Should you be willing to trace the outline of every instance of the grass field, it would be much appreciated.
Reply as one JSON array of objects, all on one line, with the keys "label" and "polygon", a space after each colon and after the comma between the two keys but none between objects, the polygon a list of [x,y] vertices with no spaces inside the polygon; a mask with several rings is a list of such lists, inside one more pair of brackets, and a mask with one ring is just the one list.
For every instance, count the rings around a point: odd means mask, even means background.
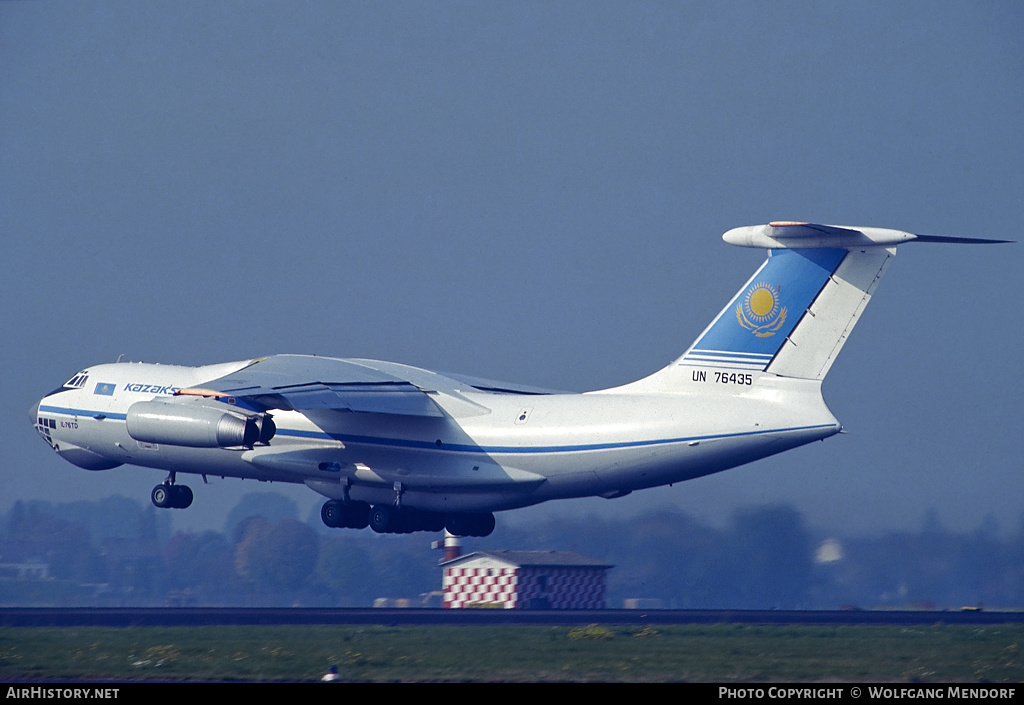
[{"label": "grass field", "polygon": [[594,625],[587,627],[375,627],[353,626],[295,627],[101,628],[0,628],[0,680],[29,679],[304,681],[318,680],[329,664],[337,664],[345,681],[452,681],[745,682],[781,681],[1014,682],[1024,681],[1024,626],[831,627],[714,625],[710,626],[608,627]]}]

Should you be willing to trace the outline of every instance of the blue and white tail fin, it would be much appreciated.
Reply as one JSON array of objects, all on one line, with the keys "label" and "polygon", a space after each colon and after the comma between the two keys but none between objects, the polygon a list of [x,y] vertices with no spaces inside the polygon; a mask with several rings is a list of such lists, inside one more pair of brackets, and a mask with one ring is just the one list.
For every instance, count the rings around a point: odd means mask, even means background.
[{"label": "blue and white tail fin", "polygon": [[990,243],[1007,241],[922,236],[895,230],[832,226],[803,223],[777,223],[733,229],[722,237],[731,244],[769,249],[769,258],[682,356],[665,369],[635,384],[666,390],[679,389],[682,385],[713,376],[718,379],[737,379],[749,384],[757,373],[820,381],[825,377],[874,292],[899,244],[914,241],[968,243]]},{"label": "blue and white tail fin", "polygon": [[[769,258],[690,348],[675,364],[720,370],[773,373],[815,379],[822,378],[869,298],[890,256],[889,252],[854,253],[840,248],[806,249],[771,249]],[[852,287],[843,285],[847,271],[852,269],[861,275]],[[815,304],[820,298],[829,301],[828,308]]]}]

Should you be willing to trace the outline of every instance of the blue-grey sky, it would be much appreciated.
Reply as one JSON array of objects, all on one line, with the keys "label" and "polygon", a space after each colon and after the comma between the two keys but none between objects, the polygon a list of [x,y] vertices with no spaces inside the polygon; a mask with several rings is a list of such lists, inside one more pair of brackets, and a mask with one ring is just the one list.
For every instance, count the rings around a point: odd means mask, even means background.
[{"label": "blue-grey sky", "polygon": [[[88,365],[119,358],[199,365],[287,351],[380,359],[578,391],[620,384],[654,371],[681,353],[760,263],[764,253],[727,246],[719,237],[729,227],[785,219],[891,227],[919,233],[1018,239],[1024,204],[1024,6],[1016,2],[544,2],[0,2],[0,326],[7,421],[1,422],[0,512],[20,498],[67,500],[120,493],[146,501],[159,471],[127,468],[91,474],[63,462],[38,439],[25,413],[39,397]],[[1024,244],[987,247],[906,246],[895,261],[825,384],[825,399],[850,433],[743,468],[617,500],[590,499],[550,504],[520,514],[639,512],[670,505],[719,524],[738,506],[789,501],[816,524],[854,531],[918,527],[930,508],[950,529],[973,529],[988,517],[1015,531],[1024,519],[1024,463],[1021,286]],[[216,527],[241,495],[266,485],[214,479],[175,520],[179,527]],[[290,489],[306,511],[321,501],[311,491]]]}]

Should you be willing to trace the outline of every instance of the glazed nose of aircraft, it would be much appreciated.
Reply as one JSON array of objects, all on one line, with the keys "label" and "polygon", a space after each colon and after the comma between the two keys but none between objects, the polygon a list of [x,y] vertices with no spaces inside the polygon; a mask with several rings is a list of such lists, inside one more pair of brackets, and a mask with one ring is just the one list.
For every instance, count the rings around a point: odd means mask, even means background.
[{"label": "glazed nose of aircraft", "polygon": [[38,421],[38,413],[40,404],[42,400],[36,403],[30,408],[30,418],[33,425],[36,425]]}]

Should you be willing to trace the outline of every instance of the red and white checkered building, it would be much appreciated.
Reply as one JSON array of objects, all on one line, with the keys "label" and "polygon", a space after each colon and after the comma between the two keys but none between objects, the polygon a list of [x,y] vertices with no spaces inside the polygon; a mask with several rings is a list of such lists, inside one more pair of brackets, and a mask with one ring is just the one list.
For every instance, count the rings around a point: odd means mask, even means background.
[{"label": "red and white checkered building", "polygon": [[479,551],[442,562],[444,608],[461,608],[604,609],[605,579],[607,571],[613,566],[570,551]]}]

